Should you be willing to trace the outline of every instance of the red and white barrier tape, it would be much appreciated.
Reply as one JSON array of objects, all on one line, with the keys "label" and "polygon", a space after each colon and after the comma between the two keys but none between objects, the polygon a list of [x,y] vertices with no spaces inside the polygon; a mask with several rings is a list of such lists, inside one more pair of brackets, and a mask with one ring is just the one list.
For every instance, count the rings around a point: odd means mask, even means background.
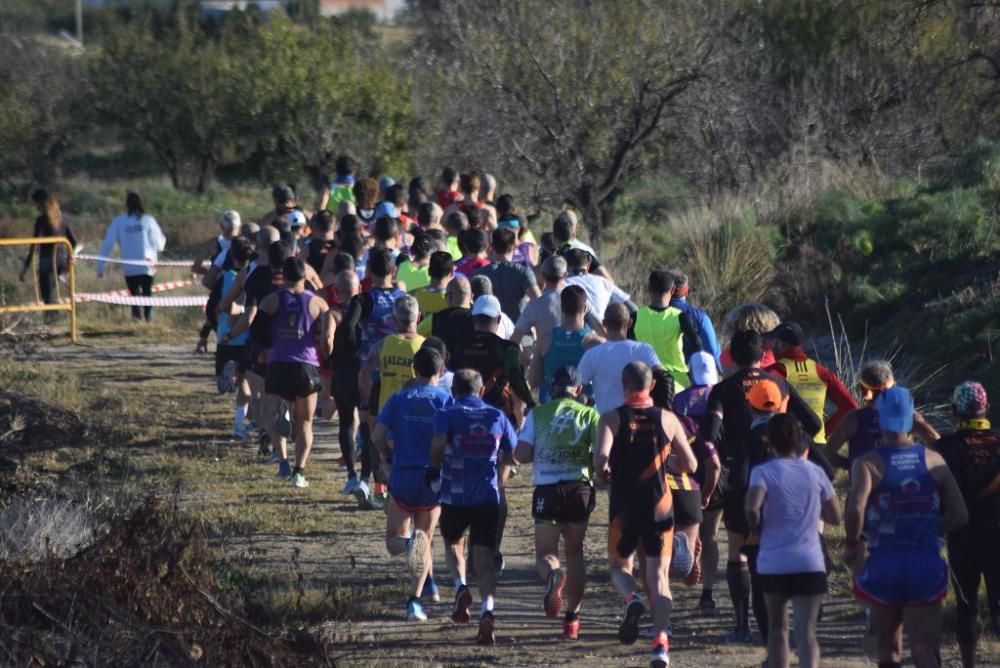
[{"label": "red and white barrier tape", "polygon": [[203,307],[207,304],[208,295],[168,297],[123,296],[108,294],[91,294],[83,301],[122,305],[137,306],[182,307],[196,306]]},{"label": "red and white barrier tape", "polygon": [[[76,302],[95,301],[100,301],[99,298],[112,297],[122,297],[131,296],[130,292],[126,289],[119,290],[102,293],[76,293],[75,298]],[[196,284],[193,279],[186,279],[186,280],[167,282],[156,284],[152,286],[152,293],[158,293],[186,287]],[[64,297],[63,303],[68,303],[69,299]]]},{"label": "red and white barrier tape", "polygon": [[161,260],[153,261],[148,259],[138,260],[128,260],[89,254],[77,254],[73,257],[78,260],[101,261],[106,263],[128,265],[138,265],[152,267],[160,267],[164,266],[173,267],[189,267],[193,264],[193,260]]}]

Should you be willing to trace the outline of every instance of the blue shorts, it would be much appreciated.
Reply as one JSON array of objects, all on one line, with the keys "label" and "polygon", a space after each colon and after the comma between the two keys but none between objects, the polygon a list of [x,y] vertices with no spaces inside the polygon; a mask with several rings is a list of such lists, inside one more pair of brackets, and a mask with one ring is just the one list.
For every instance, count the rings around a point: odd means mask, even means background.
[{"label": "blue shorts", "polygon": [[403,510],[410,512],[427,511],[439,505],[438,496],[430,487],[425,480],[425,468],[413,468],[393,467],[389,480],[389,489],[391,497]]},{"label": "blue shorts", "polygon": [[863,568],[854,581],[854,594],[865,602],[878,606],[889,607],[933,605],[945,599],[948,587],[948,567],[937,549],[877,548],[869,554]]}]

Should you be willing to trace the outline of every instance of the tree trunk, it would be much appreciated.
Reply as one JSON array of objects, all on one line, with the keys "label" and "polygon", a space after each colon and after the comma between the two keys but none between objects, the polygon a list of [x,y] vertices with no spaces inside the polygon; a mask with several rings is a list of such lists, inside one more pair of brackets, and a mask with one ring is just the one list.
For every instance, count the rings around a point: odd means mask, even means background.
[{"label": "tree trunk", "polygon": [[208,184],[214,173],[214,162],[211,156],[206,155],[202,157],[199,168],[199,173],[196,188],[197,193],[202,194],[206,191]]}]

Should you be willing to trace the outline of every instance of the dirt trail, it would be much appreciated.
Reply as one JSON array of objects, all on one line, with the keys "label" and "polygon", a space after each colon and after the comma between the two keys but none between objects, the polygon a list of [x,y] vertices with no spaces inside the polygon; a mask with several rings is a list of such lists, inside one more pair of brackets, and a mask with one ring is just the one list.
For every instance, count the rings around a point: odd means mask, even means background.
[{"label": "dirt trail", "polygon": [[[316,429],[316,448],[308,471],[311,487],[301,491],[273,481],[273,467],[261,464],[249,447],[217,444],[227,440],[231,403],[215,394],[210,357],[194,357],[189,346],[113,344],[89,340],[90,347],[41,348],[33,357],[36,362],[103,376],[107,381],[141,398],[145,387],[168,388],[162,403],[150,397],[148,411],[156,411],[159,421],[175,426],[167,445],[204,449],[206,440],[212,440],[216,463],[220,456],[256,481],[235,501],[237,514],[265,497],[288,513],[290,527],[307,515],[319,530],[264,531],[247,529],[220,541],[227,556],[251,555],[255,568],[262,572],[301,578],[301,586],[318,590],[352,588],[360,591],[389,586],[402,591],[405,567],[403,560],[390,558],[384,551],[384,516],[380,511],[359,511],[351,498],[340,495],[345,476],[337,464],[336,423],[320,421]],[[607,496],[601,492],[587,538],[588,583],[582,613],[581,640],[574,643],[560,642],[561,621],[546,618],[541,609],[542,584],[534,571],[533,526],[530,514],[530,467],[523,467],[509,486],[510,514],[503,546],[507,567],[500,582],[496,602],[498,646],[489,649],[474,646],[475,626],[453,626],[448,618],[453,590],[437,536],[435,542],[435,571],[441,584],[442,603],[428,606],[430,621],[423,623],[404,622],[405,597],[371,606],[367,618],[322,623],[323,634],[338,665],[493,665],[522,666],[568,664],[592,666],[645,665],[648,647],[645,639],[630,648],[618,644],[616,631],[622,603],[610,586],[606,567]],[[700,588],[675,587],[671,658],[676,666],[758,666],[766,656],[762,647],[726,646],[730,609],[724,575],[720,570],[715,590],[722,616],[708,619],[694,614]],[[862,625],[854,599],[842,595],[829,597],[818,635],[826,666],[869,666],[860,653]],[[192,509],[213,493],[211,475],[202,480],[190,480],[182,489]],[[957,661],[953,637],[947,641],[944,666]]]}]

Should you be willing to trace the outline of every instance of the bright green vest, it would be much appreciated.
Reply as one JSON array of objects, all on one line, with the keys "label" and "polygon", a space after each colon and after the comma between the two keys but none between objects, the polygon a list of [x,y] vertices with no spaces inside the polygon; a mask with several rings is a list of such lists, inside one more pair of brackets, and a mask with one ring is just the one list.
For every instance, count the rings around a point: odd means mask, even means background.
[{"label": "bright green vest", "polygon": [[640,309],[637,314],[634,330],[636,340],[645,342],[653,347],[663,367],[673,376],[676,390],[685,389],[689,384],[688,369],[684,356],[682,334],[680,319],[682,311],[674,307],[668,307],[661,310],[647,306]]}]

